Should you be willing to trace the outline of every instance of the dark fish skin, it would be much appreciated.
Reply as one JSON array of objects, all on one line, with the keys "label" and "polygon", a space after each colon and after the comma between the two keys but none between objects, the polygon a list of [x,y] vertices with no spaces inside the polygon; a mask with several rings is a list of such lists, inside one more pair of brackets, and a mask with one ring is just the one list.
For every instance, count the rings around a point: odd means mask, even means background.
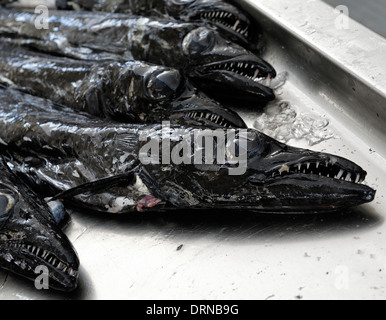
[{"label": "dark fish skin", "polygon": [[245,47],[252,50],[257,50],[260,43],[261,34],[260,29],[252,18],[245,12],[233,5],[221,0],[196,0],[186,1],[164,0],[75,0],[68,6],[79,7],[83,10],[111,12],[116,13],[125,13],[135,15],[161,17],[168,17],[187,22],[198,22],[204,24],[208,24],[215,25],[224,37]]},{"label": "dark fish skin", "polygon": [[1,155],[0,158],[0,267],[34,281],[40,273],[35,274],[35,267],[42,266],[47,268],[49,276],[48,285],[53,289],[63,291],[72,291],[76,289],[78,282],[79,259],[69,240],[56,224],[46,203],[42,200],[23,182],[11,172]]},{"label": "dark fish skin", "polygon": [[[91,189],[74,197],[80,205],[96,210],[121,213],[135,211],[139,205],[150,203],[156,206],[151,210],[182,209],[209,209],[218,208],[283,213],[315,213],[335,211],[369,202],[375,198],[375,191],[362,183],[367,173],[353,162],[337,156],[287,146],[255,130],[236,130],[234,139],[244,133],[246,146],[240,145],[247,153],[245,172],[235,175],[229,174],[235,164],[219,162],[216,154],[214,164],[150,164],[139,161],[140,150],[148,143],[149,138],[164,137],[165,131],[161,125],[150,125],[118,124],[83,114],[55,105],[48,101],[8,89],[0,91],[0,137],[7,150],[7,158],[17,173],[34,185],[35,190],[50,191],[54,194],[95,181],[102,180],[95,192]],[[188,135],[195,133],[196,127],[172,126],[166,132],[179,132]],[[145,191],[133,185],[132,173],[137,175],[147,187]],[[180,146],[178,139],[171,141],[171,151]],[[194,148],[190,156],[191,161],[199,150],[205,151],[206,146],[199,149]],[[226,130],[220,128],[217,133],[226,135]],[[127,174],[127,184],[122,178]],[[217,148],[221,148],[221,142],[217,142]],[[109,188],[109,181],[115,182]],[[149,201],[149,196],[156,197]]]},{"label": "dark fish skin", "polygon": [[34,47],[44,52],[50,52],[72,58],[87,60],[110,60],[125,61],[133,59],[183,70],[184,75],[195,80],[208,96],[215,99],[223,93],[232,90],[235,101],[228,102],[249,106],[260,107],[275,98],[273,90],[265,85],[266,81],[276,76],[276,72],[271,65],[242,47],[222,38],[218,32],[208,27],[203,27],[198,24],[135,16],[130,16],[123,14],[110,14],[94,12],[85,12],[51,11],[48,20],[49,29],[36,30],[35,21],[39,19],[38,15],[26,12],[20,12],[3,9],[0,12],[0,33],[4,41],[9,41]]},{"label": "dark fish skin", "polygon": [[[224,37],[251,49],[256,49],[260,41],[260,29],[248,15],[233,5],[220,0],[198,0],[186,1],[164,0],[76,0],[70,1],[64,0],[60,0],[55,3],[57,9],[70,9],[107,12],[114,13],[122,13],[152,17],[161,17],[188,22],[197,22],[203,25],[208,24],[215,25]],[[6,6],[17,1],[14,0],[0,1],[0,5]]]},{"label": "dark fish skin", "polygon": [[36,96],[48,99],[76,110],[87,112],[96,116],[115,120],[120,122],[139,123],[159,123],[164,120],[187,125],[196,125],[201,124],[213,127],[231,127],[246,128],[246,125],[239,115],[215,102],[200,91],[176,69],[154,65],[138,61],[120,62],[93,62],[52,56],[35,52],[27,49],[0,43],[0,82]]}]

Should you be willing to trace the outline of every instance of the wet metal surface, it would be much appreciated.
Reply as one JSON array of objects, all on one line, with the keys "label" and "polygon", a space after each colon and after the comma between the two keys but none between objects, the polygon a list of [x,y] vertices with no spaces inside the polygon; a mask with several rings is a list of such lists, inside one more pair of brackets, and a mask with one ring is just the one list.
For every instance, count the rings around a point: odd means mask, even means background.
[{"label": "wet metal surface", "polygon": [[[346,212],[324,215],[262,215],[244,212],[177,212],[170,214],[157,214],[122,216],[102,215],[89,212],[74,213],[66,232],[79,254],[81,262],[79,291],[64,295],[49,291],[36,291],[33,284],[0,270],[0,299],[204,299],[385,299],[386,275],[386,226],[384,222],[386,203],[386,151],[385,147],[386,99],[386,70],[383,58],[386,46],[385,40],[350,20],[351,30],[336,30],[334,24],[336,17],[332,8],[321,1],[287,0],[277,1],[249,0],[244,2],[262,24],[267,32],[267,51],[264,57],[275,66],[279,72],[288,72],[288,78],[284,86],[278,88],[278,102],[287,101],[298,115],[308,114],[316,118],[328,119],[328,129],[334,133],[334,138],[313,145],[312,149],[334,153],[352,159],[368,171],[367,183],[379,191],[373,203]],[[242,110],[242,114],[252,127],[261,113]],[[310,147],[306,139],[293,139],[288,143],[302,147]]]}]

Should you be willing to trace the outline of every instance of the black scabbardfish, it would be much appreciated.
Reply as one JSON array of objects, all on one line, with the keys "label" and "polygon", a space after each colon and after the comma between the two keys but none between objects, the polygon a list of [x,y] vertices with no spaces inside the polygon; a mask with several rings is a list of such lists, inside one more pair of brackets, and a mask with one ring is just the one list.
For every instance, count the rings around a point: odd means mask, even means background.
[{"label": "black scabbardfish", "polygon": [[[151,210],[188,208],[195,209],[211,209],[216,208],[249,210],[263,212],[294,213],[314,213],[335,211],[373,201],[376,192],[362,183],[367,173],[353,162],[337,156],[287,146],[255,130],[248,129],[204,131],[193,127],[178,126],[119,124],[94,118],[90,115],[82,114],[54,104],[50,101],[20,93],[9,89],[0,89],[0,141],[6,145],[8,161],[12,164],[13,170],[26,179],[43,196],[64,192],[63,199],[70,195],[79,205],[101,211],[121,213],[155,207]],[[78,189],[78,192],[66,194],[72,188]]]},{"label": "black scabbardfish", "polygon": [[87,112],[96,116],[112,119],[120,122],[141,123],[159,123],[163,120],[167,120],[177,123],[192,125],[204,124],[208,126],[231,127],[245,128],[247,126],[238,114],[224,107],[201,92],[176,69],[154,65],[139,61],[117,62],[92,62],[52,56],[10,45],[0,43],[0,82],[31,94],[45,98],[76,110]]},{"label": "black scabbardfish", "polygon": [[271,79],[276,76],[276,72],[270,64],[238,45],[223,39],[218,32],[208,27],[203,27],[198,24],[118,14],[61,11],[51,12],[47,20],[48,29],[36,29],[35,22],[40,20],[39,15],[26,12],[20,12],[4,9],[0,11],[0,34],[5,41],[32,46],[40,50],[79,59],[96,60],[112,60],[125,61],[135,59],[182,70],[185,75],[195,80],[202,90],[209,96],[217,100],[243,105],[260,106],[275,98],[273,90],[269,87]]},{"label": "black scabbardfish", "polygon": [[43,266],[48,272],[48,285],[53,289],[64,291],[72,291],[77,287],[78,279],[79,260],[76,252],[67,237],[56,224],[46,203],[37,196],[28,186],[12,173],[0,155],[0,267],[32,280],[36,280]]},{"label": "black scabbardfish", "polygon": [[232,4],[219,0],[186,0],[182,1],[176,0],[75,0],[68,3],[68,7],[79,7],[84,10],[100,11],[120,13],[124,13],[147,16],[160,16],[169,17],[188,22],[200,22],[204,24],[210,23],[216,26],[223,36],[235,42],[254,50],[258,47],[261,35],[260,29],[252,18],[248,14]]},{"label": "black scabbardfish", "polygon": [[[203,24],[211,23],[218,27],[223,36],[244,46],[256,49],[259,43],[260,33],[260,29],[247,13],[243,12],[238,8],[221,0],[187,0],[181,1],[177,0],[74,0],[70,1],[64,0],[52,0],[49,8],[98,11],[155,17],[166,17],[188,22],[200,22]],[[0,0],[0,5],[5,5],[21,6],[24,8],[34,8],[36,3],[20,3],[16,0]],[[45,1],[40,1],[44,6],[49,4]]]}]

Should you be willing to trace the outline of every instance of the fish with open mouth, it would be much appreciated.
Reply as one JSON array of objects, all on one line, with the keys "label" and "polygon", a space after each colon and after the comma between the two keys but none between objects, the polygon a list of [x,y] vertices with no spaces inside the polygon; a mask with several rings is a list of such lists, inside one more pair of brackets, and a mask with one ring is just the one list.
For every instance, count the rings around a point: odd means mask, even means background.
[{"label": "fish with open mouth", "polygon": [[246,124],[237,113],[226,108],[208,97],[198,89],[176,69],[160,66],[138,61],[120,62],[93,62],[52,56],[32,51],[24,48],[0,43],[0,82],[13,88],[41,97],[77,110],[87,112],[96,116],[115,120],[120,122],[139,123],[159,123],[165,119],[179,124],[246,128]]},{"label": "fish with open mouth", "polygon": [[26,12],[18,12],[2,9],[0,13],[0,34],[4,40],[35,47],[40,50],[79,59],[99,60],[103,59],[125,61],[134,59],[178,69],[191,79],[211,98],[232,104],[256,107],[262,106],[275,98],[274,92],[269,86],[272,79],[276,77],[276,71],[271,65],[244,48],[225,39],[216,31],[208,27],[203,27],[197,24],[119,14],[59,11],[51,12],[48,18],[48,29],[37,30],[35,26],[38,15]]},{"label": "fish with open mouth", "polygon": [[[260,29],[256,24],[254,20],[249,17],[247,13],[243,12],[238,8],[221,0],[120,0],[53,0],[50,9],[68,9],[109,12],[112,13],[122,13],[152,17],[166,17],[187,22],[200,22],[204,25],[209,23],[216,26],[223,36],[232,41],[240,44],[248,48],[257,48],[261,38]],[[21,3],[16,0],[8,1],[0,1],[0,5],[11,5],[26,8],[35,8],[36,4],[32,2],[26,3]],[[42,1],[45,6],[49,4]]]},{"label": "fish with open mouth", "polygon": [[[69,199],[82,207],[100,211],[122,213],[151,208],[151,210],[206,209],[219,208],[281,213],[309,213],[332,212],[370,202],[374,199],[376,191],[362,183],[367,174],[361,167],[346,159],[333,155],[287,146],[253,129],[218,129],[214,131],[215,138],[211,150],[209,142],[192,146],[190,136],[197,133],[198,128],[174,125],[168,127],[158,124],[149,125],[119,124],[76,112],[43,99],[31,96],[9,89],[0,89],[0,141],[6,145],[6,156],[14,172],[21,176],[45,197],[63,192],[60,199]],[[202,161],[203,154],[212,156],[212,162]],[[164,156],[169,154],[177,161],[164,160]],[[154,161],[148,161],[149,150],[159,150],[149,157]],[[231,157],[223,157],[218,150],[222,150]],[[238,165],[234,160],[240,158]],[[230,149],[233,144],[235,152]]]},{"label": "fish with open mouth", "polygon": [[0,267],[7,270],[32,280],[36,279],[40,273],[35,273],[36,267],[45,267],[48,272],[48,284],[50,288],[62,291],[73,291],[77,287],[78,281],[79,260],[77,254],[69,240],[55,222],[47,204],[36,195],[28,186],[12,173],[2,157],[0,155]]},{"label": "fish with open mouth", "polygon": [[78,6],[84,10],[101,11],[119,13],[125,13],[144,16],[163,16],[171,17],[178,20],[189,22],[200,22],[204,24],[209,23],[215,25],[224,37],[230,40],[253,50],[257,49],[261,37],[260,30],[254,20],[250,18],[246,12],[243,12],[238,8],[229,3],[219,0],[136,0],[77,0],[69,2],[69,6]]}]

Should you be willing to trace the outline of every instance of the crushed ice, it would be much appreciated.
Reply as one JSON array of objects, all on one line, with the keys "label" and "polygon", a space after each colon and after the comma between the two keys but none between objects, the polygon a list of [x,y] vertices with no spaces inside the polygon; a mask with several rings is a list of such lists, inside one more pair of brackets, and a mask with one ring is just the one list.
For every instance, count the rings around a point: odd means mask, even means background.
[{"label": "crushed ice", "polygon": [[329,120],[322,116],[308,114],[302,113],[298,114],[294,108],[287,102],[282,101],[267,107],[265,111],[254,123],[254,128],[284,143],[286,143],[292,139],[299,140],[306,140],[310,146],[313,146],[324,141],[335,138],[334,132],[328,128],[329,124]]}]

